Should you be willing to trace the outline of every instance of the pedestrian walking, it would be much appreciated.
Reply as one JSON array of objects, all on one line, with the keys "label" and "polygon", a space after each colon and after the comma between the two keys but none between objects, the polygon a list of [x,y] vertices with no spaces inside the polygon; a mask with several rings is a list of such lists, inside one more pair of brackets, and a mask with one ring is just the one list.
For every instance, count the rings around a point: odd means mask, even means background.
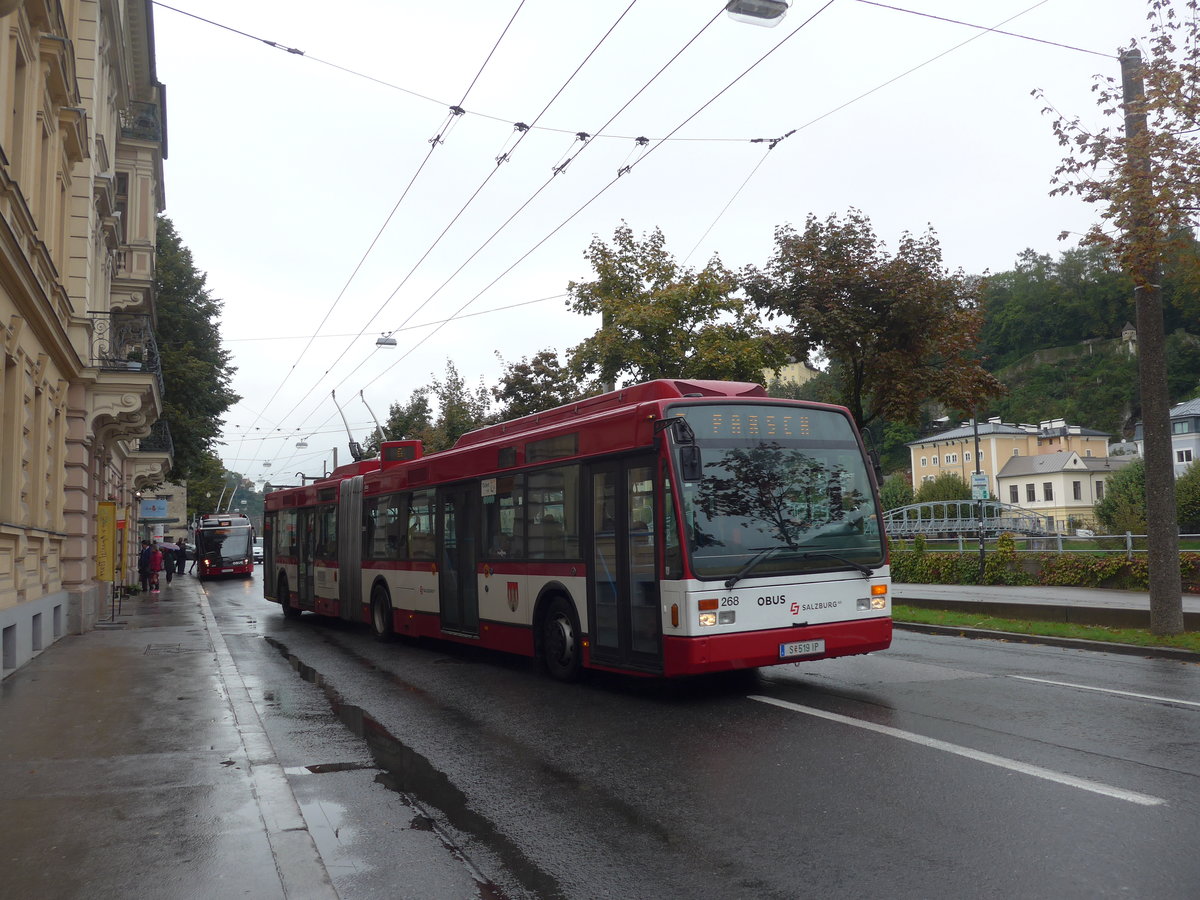
[{"label": "pedestrian walking", "polygon": [[166,584],[171,585],[175,568],[174,551],[171,545],[168,538],[164,538],[165,543],[161,544],[159,548],[163,556],[163,561],[164,571],[166,578]]},{"label": "pedestrian walking", "polygon": [[151,594],[158,594],[160,591],[160,575],[164,566],[164,560],[162,551],[156,545],[152,545],[149,560],[150,582]]},{"label": "pedestrian walking", "polygon": [[185,575],[185,565],[186,561],[187,545],[185,540],[181,539],[178,543],[178,548],[175,554],[176,570],[176,574],[181,575]]},{"label": "pedestrian walking", "polygon": [[138,569],[141,592],[148,592],[150,585],[150,558],[152,550],[150,541],[145,539],[141,543],[141,548],[138,558]]}]

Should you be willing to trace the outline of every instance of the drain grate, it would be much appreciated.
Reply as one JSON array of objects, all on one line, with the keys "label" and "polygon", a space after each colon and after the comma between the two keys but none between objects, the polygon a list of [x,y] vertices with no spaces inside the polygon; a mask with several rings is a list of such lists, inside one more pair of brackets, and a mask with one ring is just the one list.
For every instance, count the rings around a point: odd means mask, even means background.
[{"label": "drain grate", "polygon": [[212,645],[186,645],[177,643],[175,644],[148,644],[143,655],[171,655],[194,652],[212,652]]}]

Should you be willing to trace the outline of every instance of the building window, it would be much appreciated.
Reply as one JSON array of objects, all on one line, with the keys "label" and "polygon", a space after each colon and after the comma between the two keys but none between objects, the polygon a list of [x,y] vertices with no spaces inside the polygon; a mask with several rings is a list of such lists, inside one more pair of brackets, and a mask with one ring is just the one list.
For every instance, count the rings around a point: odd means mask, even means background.
[{"label": "building window", "polygon": [[1036,492],[1034,484],[1026,484],[1026,499],[1030,502],[1036,502]]},{"label": "building window", "polygon": [[1082,499],[1082,487],[1080,481],[1073,481],[1072,486],[1074,500],[1079,501]]},{"label": "building window", "polygon": [[970,452],[965,452],[964,455],[964,461],[967,462],[971,462],[972,457]]},{"label": "building window", "polygon": [[926,457],[921,457],[920,462],[921,467],[926,467],[928,463]]},{"label": "building window", "polygon": [[1101,480],[1095,482],[1095,493],[1097,500],[1102,500],[1104,497],[1104,486],[1105,482]]},{"label": "building window", "polygon": [[1009,502],[1014,505],[1018,504],[1019,500],[1019,490],[1017,485],[1009,485]]},{"label": "building window", "polygon": [[1054,499],[1053,494],[1053,484],[1048,482],[1043,484],[1043,497],[1044,501],[1051,501]]},{"label": "building window", "polygon": [[980,450],[977,455],[978,459],[981,463],[984,459],[984,451]]},{"label": "building window", "polygon": [[1188,420],[1173,422],[1172,425],[1172,431],[1177,434],[1188,433],[1190,430],[1190,424]]},{"label": "building window", "polygon": [[934,466],[938,466],[939,464],[939,457],[937,456],[933,456],[932,459],[932,465]]},{"label": "building window", "polygon": [[1020,454],[1019,448],[1014,448],[1012,452],[1012,456],[1017,458]]},{"label": "building window", "polygon": [[1092,450],[1090,449],[1086,449],[1085,452],[1085,457],[1092,457]]},{"label": "building window", "polygon": [[958,462],[957,454],[951,454],[946,456],[946,460],[947,464],[954,464]]},{"label": "building window", "polygon": [[1180,463],[1191,462],[1193,459],[1193,453],[1192,449],[1184,449],[1176,451],[1177,462]]}]

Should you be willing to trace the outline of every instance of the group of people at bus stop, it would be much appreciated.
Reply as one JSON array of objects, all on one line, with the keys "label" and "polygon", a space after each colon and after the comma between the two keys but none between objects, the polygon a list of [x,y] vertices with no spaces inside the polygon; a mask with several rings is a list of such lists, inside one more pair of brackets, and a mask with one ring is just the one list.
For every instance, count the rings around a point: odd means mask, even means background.
[{"label": "group of people at bus stop", "polygon": [[141,590],[153,594],[160,593],[160,576],[165,573],[166,581],[170,585],[175,574],[181,575],[185,574],[186,553],[187,547],[186,542],[182,540],[176,545],[164,539],[162,543],[148,539],[142,540],[138,560],[138,568]]}]

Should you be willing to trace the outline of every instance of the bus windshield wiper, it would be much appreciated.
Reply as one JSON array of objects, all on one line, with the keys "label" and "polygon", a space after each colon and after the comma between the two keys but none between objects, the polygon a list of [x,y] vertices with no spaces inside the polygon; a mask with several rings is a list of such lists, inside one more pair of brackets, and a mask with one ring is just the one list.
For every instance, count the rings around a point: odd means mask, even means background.
[{"label": "bus windshield wiper", "polygon": [[804,559],[821,558],[829,559],[843,563],[855,569],[859,572],[866,578],[871,577],[874,573],[873,569],[865,565],[853,561],[841,556],[825,552],[809,552],[801,554],[800,558]]},{"label": "bus windshield wiper", "polygon": [[726,580],[724,584],[727,589],[732,588],[739,581],[745,577],[763,560],[776,551],[782,549],[787,549],[780,545],[774,545],[769,547],[761,548],[742,566],[737,573]]}]

